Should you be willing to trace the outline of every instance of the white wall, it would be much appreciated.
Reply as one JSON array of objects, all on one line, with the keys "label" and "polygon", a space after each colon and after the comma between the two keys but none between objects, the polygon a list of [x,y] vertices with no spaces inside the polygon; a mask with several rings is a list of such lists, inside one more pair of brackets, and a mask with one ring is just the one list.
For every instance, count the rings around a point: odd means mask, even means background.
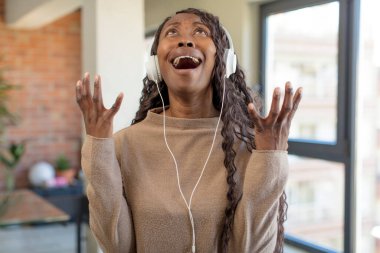
[{"label": "white wall", "polygon": [[114,132],[128,126],[133,118],[138,108],[138,103],[142,88],[142,80],[144,76],[144,8],[143,1],[137,0],[115,0],[111,1],[103,0],[84,0],[82,20],[83,27],[82,29],[83,33],[82,44],[83,64],[82,73],[89,71],[93,80],[94,74],[100,74],[102,78],[103,96],[104,103],[107,108],[111,107],[120,91],[124,93],[124,98],[121,109],[117,114],[114,120]]}]

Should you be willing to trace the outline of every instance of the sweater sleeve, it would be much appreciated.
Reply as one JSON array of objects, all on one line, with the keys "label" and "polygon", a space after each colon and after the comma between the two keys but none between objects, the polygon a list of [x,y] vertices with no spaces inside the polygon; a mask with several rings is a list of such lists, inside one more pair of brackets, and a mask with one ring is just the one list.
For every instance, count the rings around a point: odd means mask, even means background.
[{"label": "sweater sleeve", "polygon": [[89,200],[90,222],[91,229],[100,246],[105,253],[128,252],[134,252],[134,246],[135,242],[133,229],[132,216],[123,192],[123,184],[119,161],[116,156],[115,141],[113,138],[97,138],[87,135],[82,148],[82,165],[87,181],[87,195]]},{"label": "sweater sleeve", "polygon": [[253,151],[248,163],[243,180],[243,193],[242,198],[236,209],[233,227],[232,244],[237,245],[241,252],[252,252],[259,253],[274,252],[277,238],[279,207],[279,199],[284,190],[288,175],[288,160],[286,151]]}]

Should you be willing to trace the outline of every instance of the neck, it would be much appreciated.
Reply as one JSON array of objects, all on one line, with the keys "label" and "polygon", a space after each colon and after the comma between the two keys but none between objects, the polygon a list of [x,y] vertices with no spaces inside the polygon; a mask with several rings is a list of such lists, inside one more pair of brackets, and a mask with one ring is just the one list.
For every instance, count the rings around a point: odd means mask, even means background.
[{"label": "neck", "polygon": [[208,98],[192,96],[192,99],[182,99],[176,96],[172,96],[169,94],[170,103],[170,107],[167,111],[167,115],[171,117],[184,118],[206,118],[216,117],[220,114],[215,108],[212,103],[212,95]]}]

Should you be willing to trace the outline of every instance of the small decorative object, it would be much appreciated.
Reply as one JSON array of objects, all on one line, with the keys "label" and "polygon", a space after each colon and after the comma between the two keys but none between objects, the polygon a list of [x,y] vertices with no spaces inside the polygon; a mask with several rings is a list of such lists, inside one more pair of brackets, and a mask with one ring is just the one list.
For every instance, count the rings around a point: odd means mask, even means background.
[{"label": "small decorative object", "polygon": [[58,176],[60,177],[56,177],[54,181],[54,186],[57,187],[63,187],[68,185],[69,183],[65,177],[64,177]]},{"label": "small decorative object", "polygon": [[17,144],[13,142],[5,152],[1,152],[0,155],[0,161],[1,163],[5,168],[6,192],[11,192],[15,189],[14,169],[16,167],[20,160],[25,150],[25,145],[22,143]]},{"label": "small decorative object", "polygon": [[44,187],[48,186],[50,181],[54,180],[55,174],[54,167],[50,164],[46,162],[40,162],[34,165],[33,165],[29,171],[29,180],[33,186],[40,187]]},{"label": "small decorative object", "polygon": [[55,163],[56,172],[56,176],[65,178],[66,180],[69,184],[72,183],[75,175],[75,170],[71,167],[70,162],[65,155],[61,154],[57,159]]}]

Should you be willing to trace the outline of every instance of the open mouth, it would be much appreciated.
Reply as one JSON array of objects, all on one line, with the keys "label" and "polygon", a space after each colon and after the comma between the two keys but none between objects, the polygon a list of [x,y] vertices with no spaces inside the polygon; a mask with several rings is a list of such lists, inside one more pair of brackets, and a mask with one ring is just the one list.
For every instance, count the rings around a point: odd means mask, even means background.
[{"label": "open mouth", "polygon": [[199,66],[202,62],[202,60],[195,57],[189,56],[178,56],[180,57],[176,57],[172,62],[173,67],[177,69],[193,69]]}]

